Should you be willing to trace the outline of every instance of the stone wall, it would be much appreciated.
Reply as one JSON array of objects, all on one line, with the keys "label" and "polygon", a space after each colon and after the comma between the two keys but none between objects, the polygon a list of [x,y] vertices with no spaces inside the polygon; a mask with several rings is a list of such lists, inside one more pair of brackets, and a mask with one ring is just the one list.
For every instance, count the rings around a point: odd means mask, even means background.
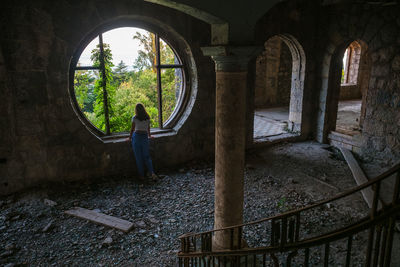
[{"label": "stone wall", "polygon": [[278,76],[278,101],[277,105],[285,105],[283,106],[289,105],[290,101],[291,90],[292,66],[292,58],[291,53],[287,45],[283,42],[281,42],[281,47],[280,62]]},{"label": "stone wall", "polygon": [[361,97],[361,91],[359,85],[355,84],[356,85],[344,85],[342,84],[340,88],[340,93],[339,100],[347,100],[360,99]]},{"label": "stone wall", "polygon": [[365,96],[365,108],[363,121],[362,140],[362,157],[372,160],[383,159],[389,166],[400,158],[400,108],[400,100],[399,71],[396,67],[396,59],[400,53],[400,23],[398,16],[400,9],[400,5],[375,7],[367,4],[329,6],[324,10],[329,18],[330,24],[325,26],[324,31],[327,35],[326,47],[332,46],[333,50],[332,57],[338,56],[336,52],[341,45],[352,40],[359,40],[367,46],[367,51],[371,60],[369,67],[367,61],[362,68],[368,70],[366,76],[362,80],[369,79],[368,86],[364,86]]},{"label": "stone wall", "polygon": [[255,98],[254,100],[256,108],[265,108],[277,106],[288,106],[290,101],[291,80],[292,68],[292,59],[290,51],[286,44],[277,36],[275,36],[266,41],[265,46],[265,51],[257,57],[256,64],[255,89]]},{"label": "stone wall", "polygon": [[289,34],[295,37],[304,49],[307,58],[303,108],[303,123],[308,123],[308,133],[321,142],[327,142],[328,133],[335,128],[337,107],[340,94],[341,63],[346,47],[355,40],[366,45],[367,49],[366,61],[361,63],[360,69],[366,73],[360,80],[363,101],[362,110],[362,149],[361,156],[374,160],[383,159],[389,165],[400,158],[400,55],[400,21],[398,17],[400,13],[400,4],[390,6],[376,5],[365,3],[334,4],[321,6],[318,1],[298,1],[283,2],[272,9],[260,20],[256,29],[257,40],[261,45],[272,36],[282,34]]},{"label": "stone wall", "polygon": [[[73,110],[68,90],[69,86],[69,64],[80,42],[99,25],[114,22],[122,27],[126,22],[133,22],[137,25],[156,25],[167,34],[174,32],[174,36],[180,36],[186,45],[181,52],[192,59],[195,68],[187,70],[192,76],[190,81],[193,92],[189,101],[192,105],[190,114],[184,114],[174,132],[156,135],[151,145],[151,152],[155,168],[180,164],[194,159],[212,156],[214,151],[214,137],[215,75],[213,61],[201,54],[200,47],[208,44],[210,37],[210,28],[205,23],[176,11],[156,5],[135,1],[126,1],[122,0],[110,2],[98,1],[18,1],[12,4],[2,4],[1,12],[0,63],[0,94],[2,101],[0,105],[1,116],[0,121],[0,194],[5,194],[48,181],[59,181],[107,177],[135,176],[135,161],[129,143],[125,142],[124,138],[106,142],[89,132]],[[177,42],[178,49],[182,42]]]}]

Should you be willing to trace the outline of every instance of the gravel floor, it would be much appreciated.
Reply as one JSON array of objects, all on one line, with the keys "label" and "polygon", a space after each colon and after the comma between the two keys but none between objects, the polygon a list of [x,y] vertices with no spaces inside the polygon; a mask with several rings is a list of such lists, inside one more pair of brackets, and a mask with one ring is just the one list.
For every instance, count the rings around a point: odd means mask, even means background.
[{"label": "gravel floor", "polygon": [[[189,166],[182,166],[175,170],[168,170],[161,172],[164,178],[157,182],[141,184],[132,179],[102,180],[95,184],[77,183],[32,189],[26,192],[6,197],[0,198],[0,265],[11,266],[175,266],[177,261],[176,254],[179,248],[178,236],[183,233],[204,231],[212,229],[213,223],[214,180],[212,163],[196,162]],[[304,206],[337,194],[341,191],[353,187],[355,183],[345,162],[325,147],[313,142],[291,144],[287,143],[257,150],[247,154],[245,177],[245,204],[244,221],[247,222],[277,214],[292,209]],[[306,216],[303,226],[302,236],[315,235],[344,225],[365,215],[368,210],[360,195],[356,195],[311,212]],[[62,212],[75,206],[92,209],[134,222],[136,227],[128,234],[66,215]],[[244,231],[246,240],[250,246],[259,245],[269,242],[260,228],[249,228]],[[49,199],[57,203],[46,203],[45,199]],[[360,246],[365,237],[360,236]],[[318,259],[313,263],[318,266]]]}]

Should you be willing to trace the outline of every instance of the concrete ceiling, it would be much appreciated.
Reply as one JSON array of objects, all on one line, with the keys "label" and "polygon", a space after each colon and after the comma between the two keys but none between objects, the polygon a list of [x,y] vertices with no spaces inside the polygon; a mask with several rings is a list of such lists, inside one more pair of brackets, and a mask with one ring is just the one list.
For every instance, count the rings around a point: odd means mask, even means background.
[{"label": "concrete ceiling", "polygon": [[251,44],[254,38],[254,28],[258,20],[272,7],[278,3],[285,1],[286,0],[200,0],[143,0],[145,1],[173,8],[181,11],[211,24],[212,30],[212,37],[211,44],[216,45],[230,44],[239,45],[244,45]]}]

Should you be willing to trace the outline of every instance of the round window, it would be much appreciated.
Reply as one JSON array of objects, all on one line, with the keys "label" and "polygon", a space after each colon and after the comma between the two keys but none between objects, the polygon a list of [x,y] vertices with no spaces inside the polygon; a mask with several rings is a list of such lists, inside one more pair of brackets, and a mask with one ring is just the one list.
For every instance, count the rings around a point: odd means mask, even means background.
[{"label": "round window", "polygon": [[185,81],[184,67],[181,60],[174,49],[164,40],[155,33],[139,28],[129,27],[122,27],[99,33],[86,47],[80,55],[73,69],[73,93],[75,97],[75,104],[86,119],[104,135],[129,131],[131,126],[131,121],[137,103],[143,103],[151,119],[151,127],[160,129],[171,128],[179,111],[184,94]]}]

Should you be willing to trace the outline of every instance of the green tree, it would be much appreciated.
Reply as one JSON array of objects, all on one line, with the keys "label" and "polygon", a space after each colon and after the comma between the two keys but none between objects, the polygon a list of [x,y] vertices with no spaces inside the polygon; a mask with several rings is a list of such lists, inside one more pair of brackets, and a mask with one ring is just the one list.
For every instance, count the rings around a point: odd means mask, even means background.
[{"label": "green tree", "polygon": [[181,71],[177,69],[166,69],[161,72],[162,86],[162,98],[163,118],[163,122],[167,121],[172,114],[176,106],[180,91],[181,87]]},{"label": "green tree", "polygon": [[83,112],[93,112],[93,104],[95,100],[94,91],[94,85],[95,77],[92,71],[88,70],[75,70],[74,83],[75,95],[79,106]]},{"label": "green tree", "polygon": [[88,87],[87,96],[86,100],[84,103],[84,107],[83,111],[85,112],[89,112],[93,113],[94,109],[94,104],[96,97],[95,93],[94,92],[94,87],[95,77],[93,73],[91,73],[90,79],[90,83]]},{"label": "green tree", "polygon": [[[105,81],[106,85],[107,99],[110,122],[110,131],[113,132],[113,123],[112,125],[113,110],[115,93],[116,89],[113,83],[113,76],[112,67],[114,66],[112,62],[112,53],[109,44],[103,43],[103,53],[105,72]],[[96,119],[92,121],[95,125],[95,126],[104,131],[106,130],[105,123],[104,97],[103,86],[103,75],[100,70],[94,86],[94,94],[96,98],[94,103],[94,107],[93,109]],[[97,45],[97,47],[91,51],[91,59],[94,66],[99,67],[101,66],[100,49],[100,45]]]},{"label": "green tree", "polygon": [[[156,44],[155,35],[150,32],[143,34],[137,32],[132,38],[138,40],[142,48],[138,52],[138,57],[135,62],[134,67],[139,70],[147,69],[151,68],[154,73],[156,73],[156,67],[157,63],[156,56]],[[160,58],[161,64],[174,64],[176,59],[173,51],[166,42],[160,39]]]},{"label": "green tree", "polygon": [[179,64],[179,63],[173,51],[169,45],[162,40],[160,38],[160,60],[162,64]]},{"label": "green tree", "polygon": [[83,111],[84,105],[84,104],[87,100],[90,81],[90,77],[89,72],[85,70],[81,71],[82,70],[77,70],[75,71],[74,80],[74,85],[75,95],[79,106]]},{"label": "green tree", "polygon": [[135,107],[137,103],[142,103],[145,107],[150,116],[151,122],[151,127],[158,127],[158,111],[157,107],[156,102],[152,101],[153,95],[148,88],[154,87],[156,83],[156,78],[151,70],[147,70],[147,75],[141,75],[139,79],[135,81],[131,79],[126,82],[123,82],[119,87],[116,92],[115,101],[115,117],[119,119],[114,122],[118,127],[117,131],[129,131],[130,129],[132,116],[135,114]]},{"label": "green tree", "polygon": [[[163,119],[164,122],[170,117],[176,105],[177,100],[177,96],[179,96],[181,84],[181,75],[176,74],[180,74],[180,70],[174,69],[162,69],[161,74],[162,97]],[[135,69],[138,69],[140,74],[137,79],[138,82],[143,83],[141,75],[149,75],[145,70],[151,69],[156,74],[156,58],[155,35],[149,32],[145,35],[137,32],[133,38],[139,40],[142,47],[138,52],[139,55],[134,65]],[[173,51],[166,42],[160,39],[160,60],[161,64],[175,64],[179,63]],[[152,91],[150,86],[149,98],[153,101],[153,106],[157,107],[157,99],[156,90]],[[145,88],[145,86],[140,86],[141,88]]]},{"label": "green tree", "polygon": [[113,77],[114,75],[114,83],[117,87],[118,86],[122,83],[127,81],[129,77],[128,74],[128,66],[121,60],[115,68],[113,72],[114,72]]},{"label": "green tree", "polygon": [[144,48],[138,51],[138,56],[134,64],[134,68],[140,71],[146,69],[152,69],[153,72],[156,73],[156,63],[157,65],[156,56],[155,36],[152,32],[148,32],[145,34],[141,34],[140,32],[136,32],[136,33],[133,37],[133,39],[135,39],[139,41],[141,46]]}]

